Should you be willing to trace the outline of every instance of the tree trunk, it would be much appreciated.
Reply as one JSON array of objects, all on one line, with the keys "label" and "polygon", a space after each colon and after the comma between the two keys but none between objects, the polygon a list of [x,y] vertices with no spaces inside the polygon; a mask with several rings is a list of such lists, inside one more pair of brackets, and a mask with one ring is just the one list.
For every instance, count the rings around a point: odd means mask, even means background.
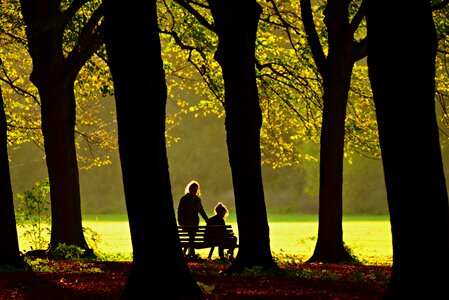
[{"label": "tree trunk", "polygon": [[449,299],[449,255],[449,217],[448,198],[444,175],[435,110],[435,66],[436,44],[435,31],[430,8],[430,2],[418,1],[383,4],[378,1],[368,1],[367,19],[369,40],[368,57],[369,74],[374,95],[390,214],[393,246],[393,271],[387,299]]},{"label": "tree trunk", "polygon": [[[15,218],[13,200],[13,194],[11,184],[9,164],[7,148],[7,123],[4,108],[4,104],[2,96],[2,91],[0,86],[0,241],[2,241],[2,245],[0,248],[0,266],[24,267],[24,262],[20,255],[17,232]],[[2,64],[0,59],[0,65]]]},{"label": "tree trunk", "polygon": [[353,260],[344,246],[342,224],[343,210],[342,212],[344,142],[346,109],[353,65],[352,54],[352,41],[353,35],[349,28],[348,17],[348,7],[341,1],[329,1],[325,14],[325,20],[329,35],[329,53],[324,65],[324,69],[321,74],[323,78],[324,91],[323,100],[324,105],[322,123],[320,157],[319,221],[319,226],[317,243],[313,255],[308,261],[329,263],[352,262]]},{"label": "tree trunk", "polygon": [[230,0],[211,0],[209,1],[219,40],[219,44],[215,57],[222,69],[225,89],[225,121],[229,159],[232,174],[239,234],[239,250],[235,261],[227,271],[230,273],[239,272],[248,267],[261,266],[265,268],[276,268],[270,250],[268,221],[264,197],[261,169],[260,138],[260,129],[262,120],[255,75],[255,45],[256,35],[261,8],[255,1],[249,0],[244,1]]},{"label": "tree trunk", "polygon": [[114,82],[118,130],[119,148],[123,179],[133,250],[133,264],[122,298],[127,299],[149,298],[160,299],[202,299],[203,295],[190,273],[188,266],[184,258],[178,236],[169,175],[165,136],[165,121],[167,92],[161,54],[161,49],[157,22],[156,1],[132,1],[125,4],[112,0],[104,1],[106,44],[110,66]]},{"label": "tree trunk", "polygon": [[76,154],[74,133],[75,123],[75,101],[73,91],[73,86],[70,82],[64,81],[62,82],[56,74],[62,74],[56,69],[53,76],[49,75],[49,70],[45,71],[46,81],[40,85],[39,91],[42,101],[41,111],[42,115],[42,127],[50,186],[51,208],[52,222],[50,248],[54,249],[58,244],[63,243],[70,245],[76,245],[84,249],[88,249],[82,230],[82,224],[80,200],[80,192],[78,168]]},{"label": "tree trunk", "polygon": [[74,136],[76,110],[73,86],[78,69],[67,66],[62,49],[62,39],[65,26],[65,16],[61,13],[58,1],[21,1],[21,7],[26,25],[26,30],[30,55],[33,60],[33,69],[30,79],[38,89],[41,101],[41,107],[42,127],[50,187],[52,222],[50,249],[54,249],[59,244],[75,245],[90,251],[85,240],[82,229],[79,179]]}]

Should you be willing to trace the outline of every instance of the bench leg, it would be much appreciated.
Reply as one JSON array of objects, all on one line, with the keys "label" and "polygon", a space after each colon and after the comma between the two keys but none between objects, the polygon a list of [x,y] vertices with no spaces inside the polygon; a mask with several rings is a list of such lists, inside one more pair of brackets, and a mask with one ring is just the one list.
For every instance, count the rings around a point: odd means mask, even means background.
[{"label": "bench leg", "polygon": [[215,246],[212,246],[208,256],[208,259],[211,259],[213,252],[215,248]]}]

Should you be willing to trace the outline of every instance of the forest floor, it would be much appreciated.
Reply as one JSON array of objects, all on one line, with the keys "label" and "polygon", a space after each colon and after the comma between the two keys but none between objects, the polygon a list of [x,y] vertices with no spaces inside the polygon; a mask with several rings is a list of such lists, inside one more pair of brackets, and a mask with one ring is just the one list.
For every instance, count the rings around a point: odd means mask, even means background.
[{"label": "forest floor", "polygon": [[[391,266],[347,265],[296,263],[284,263],[280,265],[286,272],[283,276],[266,274],[256,269],[249,270],[238,276],[223,276],[219,273],[229,267],[229,262],[206,260],[188,261],[191,271],[208,300],[225,299],[339,299],[384,299],[391,273]],[[77,261],[58,261],[38,260],[33,262],[33,269],[38,271],[29,272],[0,270],[0,299],[118,299],[126,284],[127,276],[131,266],[131,262]]]}]

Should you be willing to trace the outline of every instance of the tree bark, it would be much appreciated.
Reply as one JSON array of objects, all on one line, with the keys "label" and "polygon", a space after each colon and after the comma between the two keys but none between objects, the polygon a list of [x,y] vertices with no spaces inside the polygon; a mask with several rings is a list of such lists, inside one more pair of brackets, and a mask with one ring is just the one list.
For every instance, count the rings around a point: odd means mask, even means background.
[{"label": "tree bark", "polygon": [[260,266],[271,269],[277,267],[272,258],[269,239],[269,229],[265,204],[261,170],[260,137],[260,130],[262,119],[257,88],[255,70],[255,43],[259,17],[261,13],[261,8],[255,1],[249,0],[242,1],[232,0],[210,0],[209,2],[219,40],[219,44],[215,56],[222,69],[225,89],[225,124],[227,135],[228,152],[234,190],[237,220],[239,232],[239,249],[236,259],[226,272],[241,272],[245,268]]},{"label": "tree bark", "polygon": [[435,111],[435,68],[436,42],[435,31],[429,1],[404,1],[389,3],[388,7],[378,1],[369,1],[367,11],[368,39],[368,58],[369,74],[374,95],[390,214],[393,246],[393,263],[392,278],[386,299],[449,299],[449,272],[449,215],[448,200],[439,141],[439,133]]},{"label": "tree bark", "polygon": [[[0,240],[2,241],[2,245],[0,248],[0,266],[8,266],[21,267],[25,266],[24,262],[20,255],[14,210],[14,209],[9,164],[7,146],[7,124],[1,87],[0,88]],[[0,66],[2,64],[0,59]]]},{"label": "tree bark", "polygon": [[[119,150],[128,216],[133,249],[133,262],[126,287],[122,295],[122,299],[135,299],[152,297],[156,299],[203,299],[202,292],[191,275],[183,255],[178,235],[170,183],[165,136],[165,124],[167,91],[163,66],[157,20],[156,1],[129,1],[125,4],[112,0],[104,1],[105,23],[105,42],[114,83],[117,117]],[[150,240],[158,242],[152,245]]]},{"label": "tree bark", "polygon": [[50,249],[54,249],[61,243],[78,246],[84,249],[89,250],[83,234],[81,214],[79,178],[74,135],[76,110],[73,84],[81,64],[75,68],[67,63],[62,50],[62,44],[63,32],[67,23],[66,17],[60,10],[59,1],[21,1],[21,7],[26,25],[26,30],[30,55],[33,60],[33,69],[30,79],[38,89],[41,101],[42,128],[50,186],[52,222]]}]

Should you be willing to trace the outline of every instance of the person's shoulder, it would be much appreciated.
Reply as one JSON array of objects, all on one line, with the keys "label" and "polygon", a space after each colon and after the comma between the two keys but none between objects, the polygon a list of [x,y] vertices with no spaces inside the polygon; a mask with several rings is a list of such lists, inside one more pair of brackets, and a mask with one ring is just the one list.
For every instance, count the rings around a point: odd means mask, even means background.
[{"label": "person's shoulder", "polygon": [[187,195],[183,195],[179,200],[179,204],[182,205],[186,205],[187,201],[188,203]]}]

